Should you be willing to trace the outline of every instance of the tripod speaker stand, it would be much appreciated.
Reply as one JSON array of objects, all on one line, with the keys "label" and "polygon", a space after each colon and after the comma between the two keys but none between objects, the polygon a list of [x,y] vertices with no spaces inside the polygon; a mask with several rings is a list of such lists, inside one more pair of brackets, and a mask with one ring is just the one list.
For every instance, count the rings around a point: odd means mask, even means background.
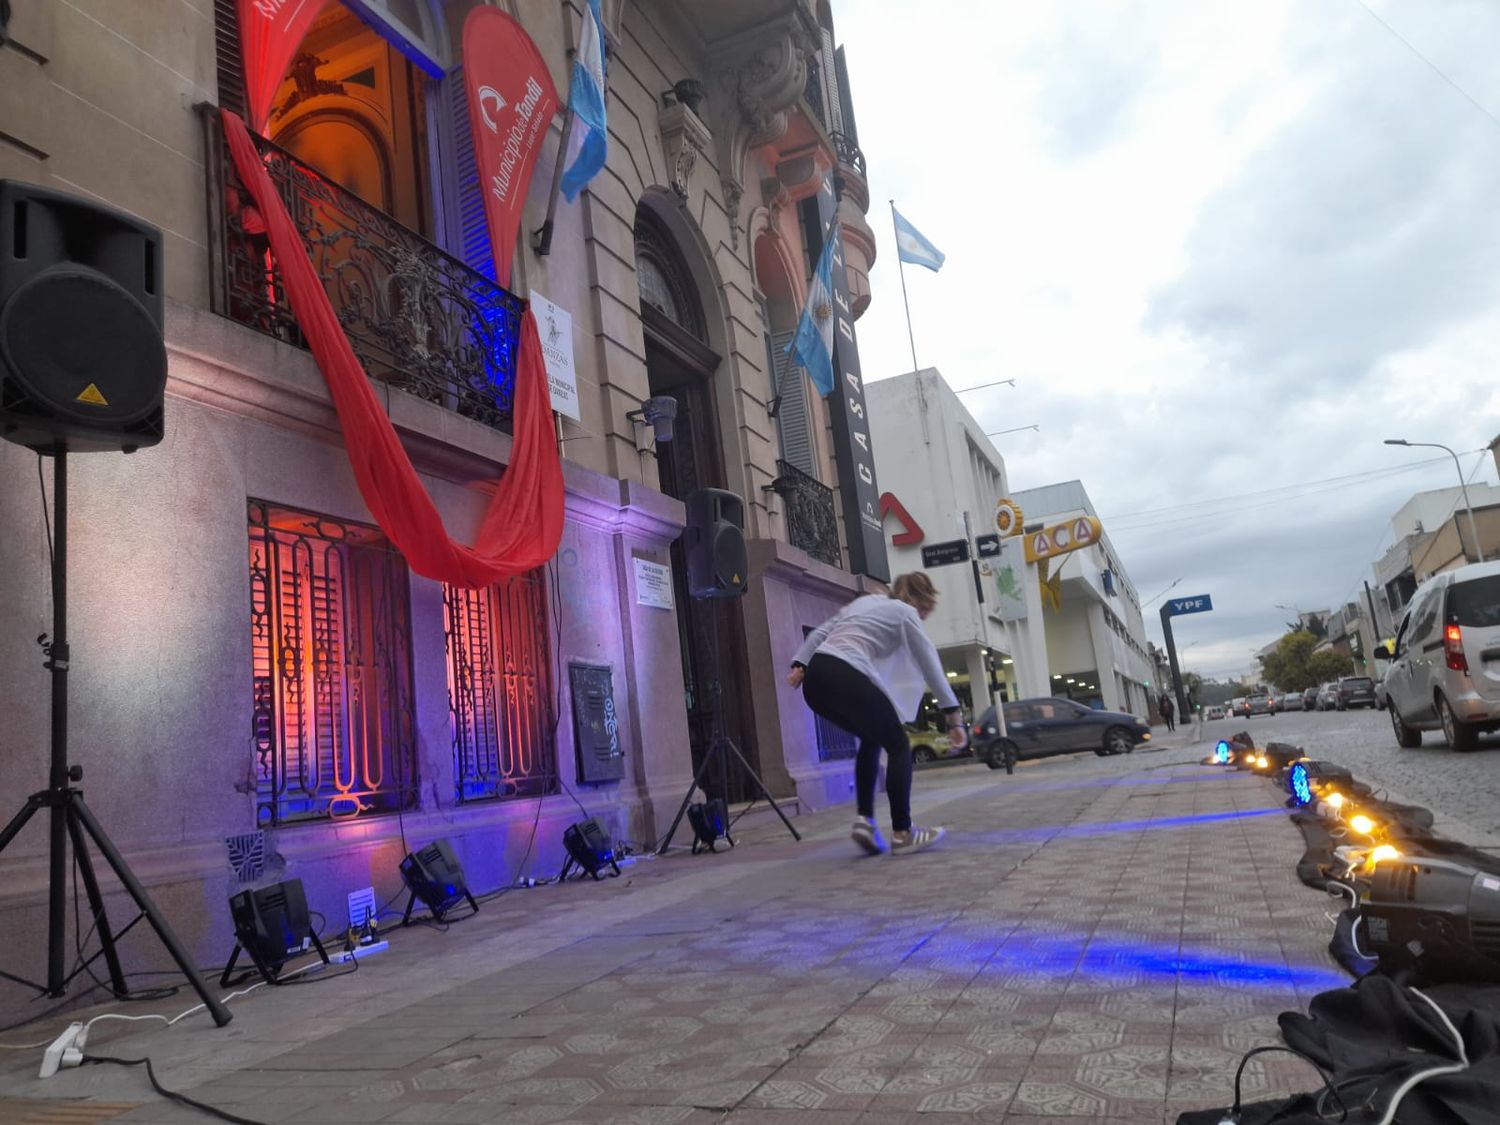
[{"label": "tripod speaker stand", "polygon": [[124,928],[128,930],[144,916],[220,1027],[232,1018],[227,1008],[209,992],[194,963],[82,798],[82,791],[72,784],[82,779],[82,767],[68,764],[67,678],[69,669],[69,650],[66,638],[67,454],[62,450],[54,452],[54,536],[52,567],[53,634],[39,638],[51,676],[51,758],[48,788],[32,794],[0,834],[1,853],[39,810],[50,810],[48,969],[45,986],[2,971],[0,975],[53,997],[64,995],[70,982],[90,963],[85,962],[68,974],[66,920],[68,844],[70,840],[114,993],[124,995],[128,990],[116,947],[117,934],[110,927],[102,894],[89,853],[90,839],[135,903],[140,915]]},{"label": "tripod speaker stand", "polygon": [[[0,976],[54,997],[64,995],[71,981],[102,955],[116,996],[128,991],[115,942],[144,916],[220,1027],[231,1021],[229,1010],[210,993],[189,956],[76,789],[83,769],[68,762],[67,519],[67,451],[130,452],[162,441],[167,358],[163,338],[162,236],[159,230],[130,216],[87,200],[12,180],[0,184],[0,317],[0,437],[53,458],[52,635],[39,637],[51,677],[51,752],[48,787],[32,794],[0,833],[1,853],[40,810],[50,811],[47,981],[44,986],[6,972]],[[102,950],[67,972],[67,882],[69,842]],[[88,847],[91,840],[140,912],[119,932],[111,929]]]},{"label": "tripod speaker stand", "polygon": [[[696,790],[701,788],[711,764],[717,761],[720,767],[727,808],[729,754],[737,758],[760,796],[766,800],[795,839],[801,841],[801,836],[769,792],[761,778],[732,739],[723,733],[723,694],[722,681],[717,673],[708,688],[712,694],[712,738],[678,810],[656,854],[661,855],[667,851],[674,835],[688,809]],[[710,651],[714,653],[716,662],[718,653],[718,633],[716,608],[711,608],[708,613],[710,624],[709,635]]]}]

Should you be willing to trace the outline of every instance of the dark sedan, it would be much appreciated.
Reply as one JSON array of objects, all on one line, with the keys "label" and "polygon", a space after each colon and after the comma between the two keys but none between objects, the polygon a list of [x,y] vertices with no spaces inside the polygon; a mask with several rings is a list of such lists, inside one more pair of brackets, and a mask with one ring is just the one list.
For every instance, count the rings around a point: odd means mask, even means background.
[{"label": "dark sedan", "polygon": [[1353,707],[1376,707],[1375,687],[1372,679],[1364,676],[1343,677],[1337,682],[1336,707],[1340,712]]},{"label": "dark sedan", "polygon": [[1007,703],[1004,707],[1006,737],[1000,737],[993,706],[983,713],[975,727],[975,755],[992,768],[1003,768],[1009,761],[1075,752],[1091,751],[1099,755],[1129,753],[1152,737],[1149,726],[1137,717],[1128,714],[1091,709],[1070,700],[1054,698],[1036,698]]}]

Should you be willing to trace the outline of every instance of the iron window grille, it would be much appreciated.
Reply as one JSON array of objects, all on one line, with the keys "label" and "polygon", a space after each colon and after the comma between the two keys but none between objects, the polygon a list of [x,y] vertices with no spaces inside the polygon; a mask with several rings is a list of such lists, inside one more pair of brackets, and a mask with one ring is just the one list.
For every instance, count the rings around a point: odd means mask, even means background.
[{"label": "iron window grille", "polygon": [[456,795],[457,802],[538,796],[558,792],[552,665],[547,631],[546,572],[541,568],[480,590],[445,586],[445,615]]},{"label": "iron window grille", "polygon": [[377,529],[250,500],[248,505],[253,679],[253,736],[256,764],[257,825],[264,827],[395,812],[416,806],[417,785],[413,728],[408,579],[406,563]]}]

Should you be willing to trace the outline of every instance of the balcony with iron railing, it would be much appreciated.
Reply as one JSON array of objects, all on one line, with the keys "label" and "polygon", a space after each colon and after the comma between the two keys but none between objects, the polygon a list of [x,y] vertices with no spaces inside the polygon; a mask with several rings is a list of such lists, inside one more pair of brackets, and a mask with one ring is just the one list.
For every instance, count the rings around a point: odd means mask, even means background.
[{"label": "balcony with iron railing", "polygon": [[833,566],[842,567],[843,559],[839,538],[838,522],[833,490],[802,470],[784,460],[778,460],[778,476],[768,487],[782,497],[789,542],[815,559]]},{"label": "balcony with iron railing", "polygon": [[[522,301],[451,255],[261,136],[252,136],[267,171],[288,210],[354,350],[370,379],[407,392],[508,433]],[[212,311],[299,348],[307,346],[269,251],[263,223],[236,172],[217,112],[209,108],[202,114],[206,128]]]}]

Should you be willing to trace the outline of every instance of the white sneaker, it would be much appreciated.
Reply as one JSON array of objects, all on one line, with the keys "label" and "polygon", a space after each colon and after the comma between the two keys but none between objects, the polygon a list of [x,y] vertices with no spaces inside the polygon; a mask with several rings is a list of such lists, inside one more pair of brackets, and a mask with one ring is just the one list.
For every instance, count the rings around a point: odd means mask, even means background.
[{"label": "white sneaker", "polygon": [[917,851],[936,843],[945,837],[946,831],[943,827],[930,828],[913,827],[903,832],[893,832],[890,848],[893,855],[905,854]]},{"label": "white sneaker", "polygon": [[873,819],[860,817],[855,822],[851,831],[851,837],[856,844],[869,854],[873,855],[880,854],[886,851],[888,846]]}]

